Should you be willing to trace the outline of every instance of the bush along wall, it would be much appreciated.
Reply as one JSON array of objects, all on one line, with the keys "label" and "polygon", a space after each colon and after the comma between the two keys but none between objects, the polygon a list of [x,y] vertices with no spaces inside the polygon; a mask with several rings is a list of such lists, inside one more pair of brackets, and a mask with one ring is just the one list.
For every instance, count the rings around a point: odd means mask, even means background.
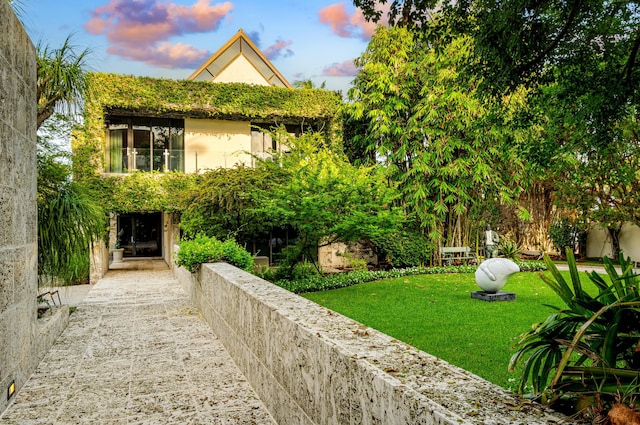
[{"label": "bush along wall", "polygon": [[[474,265],[461,265],[459,266],[421,267],[414,267],[384,271],[355,271],[347,273],[340,273],[323,276],[315,276],[304,279],[294,280],[275,280],[275,284],[294,293],[300,293],[320,291],[340,288],[373,281],[414,275],[456,273],[474,273],[478,267]],[[518,261],[517,263],[522,271],[542,271],[547,269],[543,261]]]},{"label": "bush along wall", "polygon": [[248,272],[253,272],[254,264],[252,255],[245,249],[237,244],[235,240],[229,239],[223,242],[213,237],[197,236],[194,240],[182,241],[176,257],[176,264],[185,268],[191,272],[197,272],[202,263],[219,262],[224,261]]}]

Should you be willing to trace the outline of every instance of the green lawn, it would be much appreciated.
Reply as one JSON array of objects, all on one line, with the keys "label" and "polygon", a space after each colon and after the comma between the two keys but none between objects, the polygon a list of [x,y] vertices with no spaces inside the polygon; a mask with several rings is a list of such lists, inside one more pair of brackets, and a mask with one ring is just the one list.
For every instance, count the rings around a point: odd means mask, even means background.
[{"label": "green lawn", "polygon": [[[334,290],[302,294],[301,295],[320,304],[465,369],[505,388],[515,388],[515,383],[508,380],[518,378],[517,373],[508,373],[508,363],[512,353],[511,347],[517,342],[519,335],[531,328],[532,323],[543,321],[552,311],[546,304],[563,307],[562,302],[540,278],[538,273],[517,273],[510,278],[503,290],[516,293],[516,300],[507,302],[486,302],[470,298],[470,292],[480,289],[475,285],[473,274],[422,275],[372,282]],[[589,283],[584,288],[593,288]],[[585,274],[584,281],[589,282]]]}]

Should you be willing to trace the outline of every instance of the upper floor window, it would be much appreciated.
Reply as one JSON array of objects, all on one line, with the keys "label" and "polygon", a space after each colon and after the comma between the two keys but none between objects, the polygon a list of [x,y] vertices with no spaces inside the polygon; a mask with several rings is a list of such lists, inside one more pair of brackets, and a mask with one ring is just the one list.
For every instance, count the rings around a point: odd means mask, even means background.
[{"label": "upper floor window", "polygon": [[107,144],[106,171],[110,173],[124,173],[137,170],[144,171],[184,171],[184,120],[176,119],[110,116],[107,120]]},{"label": "upper floor window", "polygon": [[[267,124],[252,123],[251,127],[251,151],[254,156],[261,159],[271,159],[274,152],[282,152],[287,153],[289,148],[273,138],[271,134],[276,128]],[[300,130],[295,126],[286,126],[286,131],[290,136],[295,137],[300,135]],[[255,166],[255,160],[254,158],[252,166]]]}]

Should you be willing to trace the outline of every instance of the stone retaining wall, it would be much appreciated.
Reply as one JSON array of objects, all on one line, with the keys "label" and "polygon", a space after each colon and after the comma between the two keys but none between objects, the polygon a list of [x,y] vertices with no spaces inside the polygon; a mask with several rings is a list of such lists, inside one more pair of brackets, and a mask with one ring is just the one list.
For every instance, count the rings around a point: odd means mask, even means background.
[{"label": "stone retaining wall", "polygon": [[7,389],[13,383],[20,389],[39,361],[32,354],[38,338],[38,328],[36,324],[37,268],[37,253],[36,160],[36,79],[35,48],[6,0],[0,2],[0,253],[0,413],[8,404]]},{"label": "stone retaining wall", "polygon": [[201,271],[193,275],[184,269],[175,267],[175,273],[194,303],[279,424],[539,424],[568,423],[565,418],[534,404],[524,402],[512,394],[468,372],[443,361],[227,264],[203,264]]}]

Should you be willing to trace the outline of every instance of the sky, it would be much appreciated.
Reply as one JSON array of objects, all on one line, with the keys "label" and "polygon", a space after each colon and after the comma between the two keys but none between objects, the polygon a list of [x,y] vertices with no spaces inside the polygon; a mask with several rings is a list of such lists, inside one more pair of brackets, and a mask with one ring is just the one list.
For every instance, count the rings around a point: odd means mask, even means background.
[{"label": "sky", "polygon": [[241,29],[246,33],[290,83],[300,80],[310,80],[319,85],[325,82],[327,89],[342,91],[345,96],[356,71],[352,61],[363,53],[375,29],[375,25],[367,22],[352,1],[310,0],[239,0],[233,1],[195,0],[19,0],[21,19],[34,44],[40,44],[55,48],[61,46],[67,36],[71,35],[72,44],[80,50],[88,47],[91,51],[88,62],[89,69],[95,71],[177,79],[185,79],[200,65]]}]

